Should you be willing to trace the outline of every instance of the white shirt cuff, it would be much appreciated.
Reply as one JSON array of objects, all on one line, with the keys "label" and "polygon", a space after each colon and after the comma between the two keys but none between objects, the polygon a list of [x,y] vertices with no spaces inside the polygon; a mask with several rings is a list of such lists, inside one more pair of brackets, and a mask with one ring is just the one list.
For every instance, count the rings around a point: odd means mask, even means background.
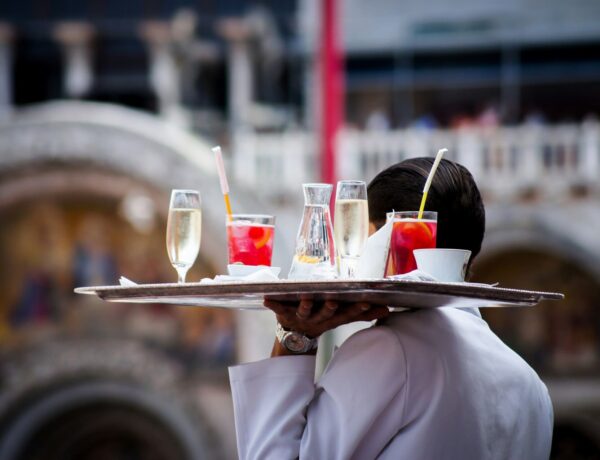
[{"label": "white shirt cuff", "polygon": [[240,382],[262,378],[266,378],[290,376],[308,376],[314,378],[315,372],[316,356],[312,355],[301,355],[297,356],[286,356],[274,357],[255,362],[237,365],[229,367],[230,382]]}]

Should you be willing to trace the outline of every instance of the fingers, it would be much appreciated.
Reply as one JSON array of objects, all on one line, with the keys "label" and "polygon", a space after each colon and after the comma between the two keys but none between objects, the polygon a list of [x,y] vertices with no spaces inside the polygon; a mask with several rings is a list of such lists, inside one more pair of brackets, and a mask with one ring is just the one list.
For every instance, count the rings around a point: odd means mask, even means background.
[{"label": "fingers", "polygon": [[263,305],[273,311],[277,314],[279,315],[284,314],[288,311],[289,311],[290,307],[280,302],[272,300],[266,299],[265,299],[263,303]]},{"label": "fingers", "polygon": [[325,330],[330,330],[342,325],[358,321],[370,321],[386,317],[389,313],[388,307],[377,305],[373,305],[366,303],[355,303],[339,309],[334,316],[320,323]]},{"label": "fingers", "polygon": [[287,328],[314,337],[318,336],[328,330],[334,329],[339,326],[357,321],[370,321],[384,318],[390,314],[387,307],[363,302],[348,304],[343,304],[333,301],[326,301],[321,304],[315,304],[311,299],[302,299],[298,303],[290,302],[283,302],[265,299],[264,305],[276,314],[278,322]]},{"label": "fingers", "polygon": [[364,302],[353,303],[348,305],[343,309],[343,313],[340,315],[344,319],[351,321],[355,321],[354,317],[361,316],[366,312],[370,311],[374,306],[368,303]]},{"label": "fingers", "polygon": [[352,304],[351,308],[352,308],[354,312],[360,313],[368,311],[372,308],[372,305],[368,303],[364,302],[360,302]]},{"label": "fingers", "polygon": [[334,301],[326,301],[322,306],[318,312],[310,320],[315,323],[321,322],[329,319],[335,314],[339,307],[339,303]]},{"label": "fingers", "polygon": [[390,313],[388,308],[384,306],[374,306],[368,310],[362,312],[356,317],[355,321],[371,321],[386,318]]},{"label": "fingers", "polygon": [[276,314],[278,323],[287,328],[298,332],[305,333],[314,329],[313,322],[314,316],[311,316],[313,309],[313,301],[308,299],[304,299],[297,302],[282,302],[273,300],[266,298],[262,304],[271,310]]},{"label": "fingers", "polygon": [[313,301],[311,300],[301,300],[296,311],[296,316],[301,320],[305,320],[309,318],[313,305]]}]

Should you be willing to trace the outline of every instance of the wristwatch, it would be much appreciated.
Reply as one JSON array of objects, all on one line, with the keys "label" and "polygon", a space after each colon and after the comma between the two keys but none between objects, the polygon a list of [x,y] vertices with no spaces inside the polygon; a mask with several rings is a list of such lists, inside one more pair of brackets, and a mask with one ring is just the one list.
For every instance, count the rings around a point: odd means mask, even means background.
[{"label": "wristwatch", "polygon": [[277,323],[276,336],[281,345],[289,351],[297,354],[306,353],[315,349],[318,344],[318,338],[310,338],[298,332],[286,330],[281,324]]}]

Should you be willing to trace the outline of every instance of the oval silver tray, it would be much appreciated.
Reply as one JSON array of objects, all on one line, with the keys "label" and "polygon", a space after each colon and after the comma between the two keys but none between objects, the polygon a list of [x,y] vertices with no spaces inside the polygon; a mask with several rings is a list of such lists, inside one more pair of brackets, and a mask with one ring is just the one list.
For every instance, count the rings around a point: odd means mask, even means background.
[{"label": "oval silver tray", "polygon": [[157,303],[201,307],[215,307],[235,309],[255,309],[266,310],[262,301],[266,298],[283,301],[293,301],[302,299],[325,300],[335,300],[341,302],[356,302],[363,301],[387,306],[391,308],[433,308],[449,306],[458,307],[487,307],[532,306],[543,300],[560,300],[564,298],[562,293],[533,291],[505,288],[473,283],[449,283],[397,280],[383,280],[276,281],[272,282],[245,282],[165,284],[149,284],[129,286],[101,286],[76,288],[75,293],[95,295],[104,300],[114,302]]}]

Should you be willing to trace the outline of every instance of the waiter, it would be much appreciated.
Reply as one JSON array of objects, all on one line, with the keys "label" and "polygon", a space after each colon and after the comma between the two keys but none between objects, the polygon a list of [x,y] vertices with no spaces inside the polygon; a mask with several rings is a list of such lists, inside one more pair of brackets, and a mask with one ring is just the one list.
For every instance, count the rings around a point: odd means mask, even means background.
[{"label": "waiter", "polygon": [[[551,402],[546,388],[533,369],[495,335],[476,309],[441,308],[412,310],[390,315],[387,308],[366,303],[345,305],[329,302],[318,306],[306,301],[294,306],[266,300],[265,305],[275,312],[279,323],[271,359],[229,368],[240,459],[309,459],[313,460],[426,459],[547,459],[550,453],[553,419]],[[471,250],[473,258],[479,253],[485,230],[485,212],[479,191],[468,169],[443,159],[434,178],[428,199],[428,210],[438,211],[437,247]],[[431,157],[405,160],[383,171],[369,184],[368,193],[371,230],[375,230],[385,223],[385,213],[392,210],[413,210],[418,208],[424,183],[433,163]],[[376,319],[376,325],[353,335],[338,349],[321,378],[315,383],[315,357],[319,334],[352,321]]]}]

